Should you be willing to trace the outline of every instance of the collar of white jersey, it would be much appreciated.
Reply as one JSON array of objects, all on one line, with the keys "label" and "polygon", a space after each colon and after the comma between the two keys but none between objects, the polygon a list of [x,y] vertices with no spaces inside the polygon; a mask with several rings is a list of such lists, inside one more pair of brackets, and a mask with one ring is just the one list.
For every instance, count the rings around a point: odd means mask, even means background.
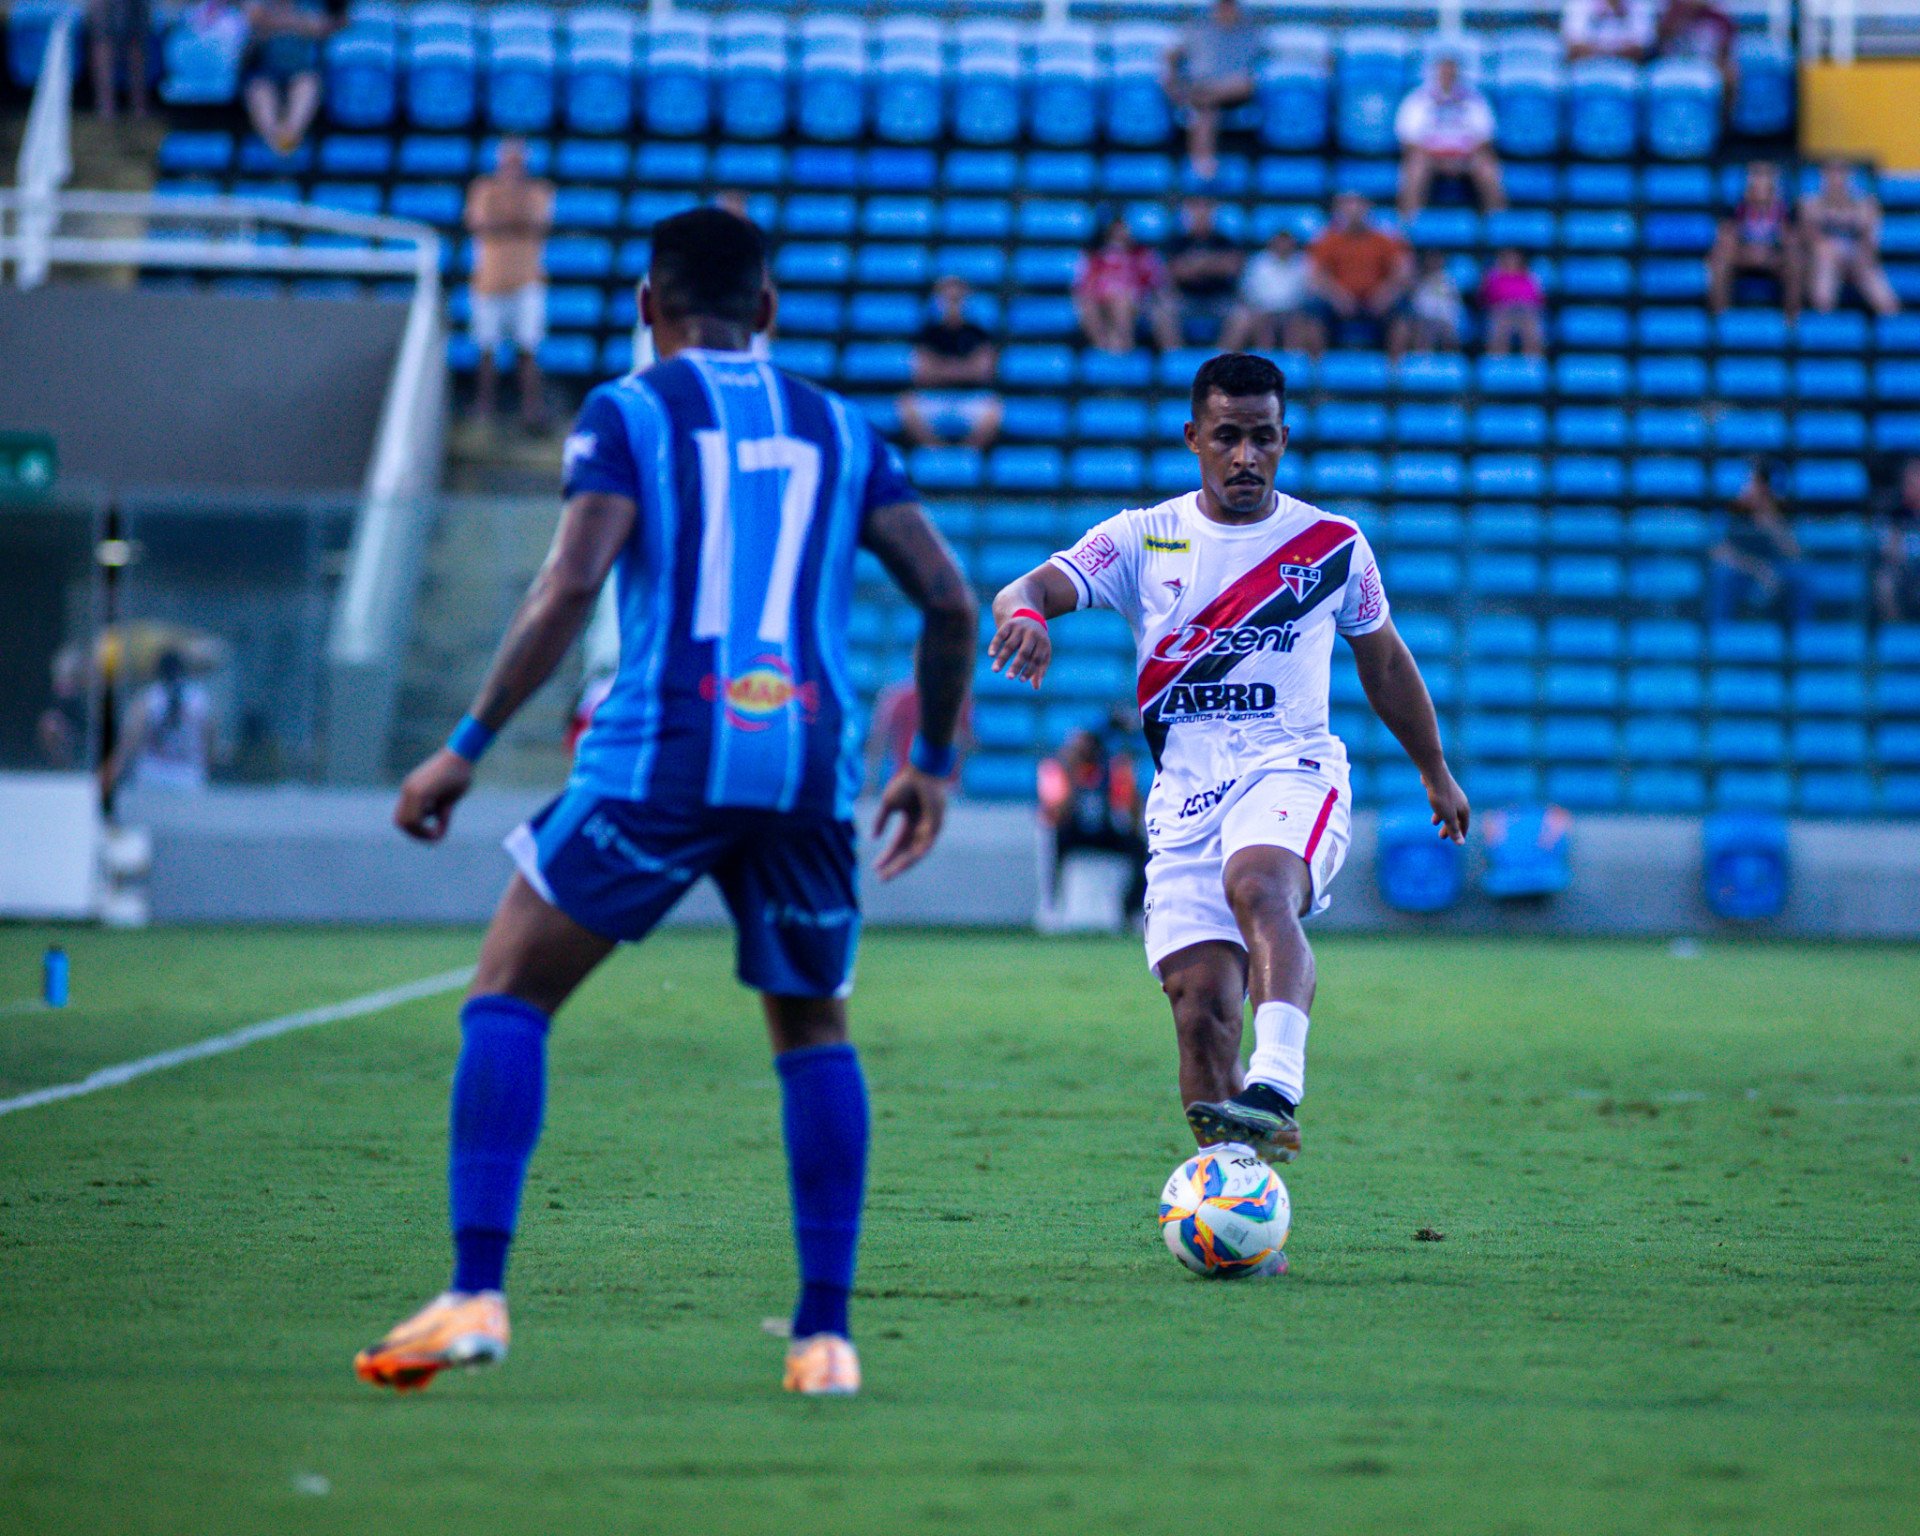
[{"label": "collar of white jersey", "polygon": [[761,361],[751,349],[733,350],[698,347],[685,347],[674,353],[675,358],[685,358],[717,363],[737,363],[753,364]]},{"label": "collar of white jersey", "polygon": [[1301,509],[1302,504],[1277,489],[1273,492],[1274,508],[1267,516],[1254,523],[1229,524],[1208,517],[1199,507],[1200,490],[1190,493],[1180,501],[1181,514],[1188,523],[1206,536],[1231,541],[1250,541],[1270,538],[1275,528],[1284,524]]}]

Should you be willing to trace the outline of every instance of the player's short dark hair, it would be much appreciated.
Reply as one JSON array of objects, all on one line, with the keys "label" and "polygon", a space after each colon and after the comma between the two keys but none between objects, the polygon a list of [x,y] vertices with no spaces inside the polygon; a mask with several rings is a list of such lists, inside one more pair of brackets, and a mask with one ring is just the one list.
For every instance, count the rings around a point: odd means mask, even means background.
[{"label": "player's short dark hair", "polygon": [[649,281],[655,307],[663,317],[674,320],[703,316],[751,326],[757,318],[758,300],[767,280],[768,255],[765,236],[756,224],[719,207],[703,206],[668,217],[654,226]]},{"label": "player's short dark hair", "polygon": [[1284,420],[1286,380],[1283,370],[1266,357],[1249,353],[1224,353],[1212,357],[1199,368],[1193,379],[1190,406],[1193,419],[1197,421],[1210,394],[1218,392],[1230,398],[1241,398],[1272,394],[1276,396]]}]

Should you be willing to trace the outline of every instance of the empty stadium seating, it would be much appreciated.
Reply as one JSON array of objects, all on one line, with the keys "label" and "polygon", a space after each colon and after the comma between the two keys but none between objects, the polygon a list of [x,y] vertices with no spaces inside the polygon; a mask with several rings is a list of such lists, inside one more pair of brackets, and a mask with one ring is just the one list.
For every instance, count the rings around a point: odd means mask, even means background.
[{"label": "empty stadium seating", "polygon": [[[1868,624],[1865,456],[1920,451],[1920,318],[1706,311],[1702,257],[1738,187],[1737,165],[1713,166],[1722,117],[1718,83],[1687,67],[1564,67],[1553,38],[1514,31],[1469,47],[1469,63],[1496,103],[1513,207],[1496,215],[1436,205],[1410,231],[1470,285],[1498,245],[1527,249],[1553,300],[1550,358],[1285,356],[1293,437],[1282,485],[1359,521],[1380,551],[1388,587],[1477,798],[1489,803],[1548,794],[1577,809],[1673,811],[1749,806],[1828,815],[1920,811],[1920,631]],[[1193,462],[1177,439],[1197,351],[1115,357],[1079,348],[1067,289],[1101,205],[1122,207],[1146,238],[1165,238],[1171,202],[1188,186],[1157,77],[1168,29],[1152,20],[1041,30],[986,18],[948,27],[924,14],[645,18],[628,10],[361,5],[329,48],[330,122],[307,157],[289,164],[228,132],[175,132],[161,148],[163,186],[286,195],[455,226],[463,187],[503,131],[531,134],[534,168],[559,182],[547,368],[582,384],[630,365],[633,297],[653,221],[730,186],[776,239],[783,365],[846,390],[890,431],[931,279],[952,272],[974,284],[977,318],[1001,335],[1006,431],[996,447],[916,449],[909,466],[983,591],[1017,575],[1119,504],[1190,489]],[[1310,236],[1337,188],[1393,193],[1391,112],[1431,46],[1388,27],[1272,29],[1259,88],[1220,167],[1221,226],[1251,242],[1283,227]],[[1034,750],[1131,692],[1130,639],[1110,614],[1064,625],[1060,663],[1040,698],[981,672],[970,790],[1028,794]],[[1758,453],[1785,456],[1800,517],[1814,617],[1799,626],[1703,622],[1716,511]],[[1363,798],[1391,802],[1418,785],[1339,661],[1333,703]],[[853,631],[858,682],[869,691],[903,673],[914,623],[875,568],[866,568]],[[1777,135],[1791,120],[1790,73],[1778,49],[1745,38],[1736,132]],[[1920,301],[1920,186],[1883,178],[1890,274],[1902,295]],[[456,234],[445,267],[456,294],[471,253]]]}]

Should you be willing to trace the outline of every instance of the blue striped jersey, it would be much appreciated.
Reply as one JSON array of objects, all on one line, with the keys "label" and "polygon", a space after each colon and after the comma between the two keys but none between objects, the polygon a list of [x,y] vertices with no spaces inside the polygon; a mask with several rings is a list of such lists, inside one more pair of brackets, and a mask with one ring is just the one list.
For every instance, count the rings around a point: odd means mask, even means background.
[{"label": "blue striped jersey", "polygon": [[745,353],[692,350],[592,391],[566,444],[565,494],[612,493],[636,502],[636,525],[614,568],[620,625],[619,672],[578,747],[572,782],[612,797],[693,806],[729,806],[847,817],[860,784],[860,727],[845,647],[856,551],[865,518],[874,509],[914,499],[898,456],[849,403]]}]

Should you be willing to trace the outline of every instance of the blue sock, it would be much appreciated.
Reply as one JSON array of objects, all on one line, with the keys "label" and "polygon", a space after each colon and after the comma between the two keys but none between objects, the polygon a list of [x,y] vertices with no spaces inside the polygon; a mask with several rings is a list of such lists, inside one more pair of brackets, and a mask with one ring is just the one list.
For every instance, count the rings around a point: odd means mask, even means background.
[{"label": "blue sock", "polygon": [[525,1173],[541,1127],[545,1090],[545,1046],[549,1018],[530,1003],[503,994],[469,998],[461,1013],[464,1043],[453,1080],[449,1172],[450,1206],[456,1258],[451,1289],[466,1292],[501,1289]]},{"label": "blue sock", "polygon": [[783,1088],[783,1120],[802,1290],[791,1330],[796,1339],[824,1332],[848,1337],[848,1303],[854,1276],[868,1138],[868,1110],[865,1086],[857,1055],[852,1045],[843,1043],[789,1051],[774,1058]]}]

